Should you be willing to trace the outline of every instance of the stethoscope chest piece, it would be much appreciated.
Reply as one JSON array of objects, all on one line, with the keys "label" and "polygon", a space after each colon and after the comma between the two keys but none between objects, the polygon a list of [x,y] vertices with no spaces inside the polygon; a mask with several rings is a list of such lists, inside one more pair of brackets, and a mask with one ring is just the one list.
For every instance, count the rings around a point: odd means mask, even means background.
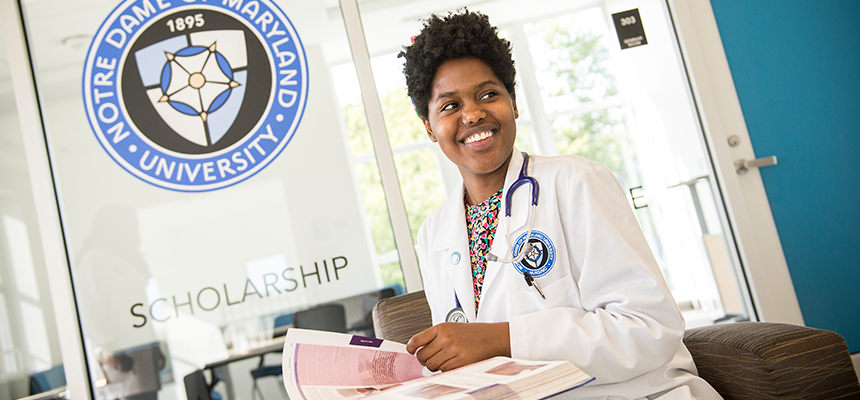
[{"label": "stethoscope chest piece", "polygon": [[460,253],[456,251],[451,254],[451,263],[455,265],[456,265],[460,262],[461,258]]},{"label": "stethoscope chest piece", "polygon": [[464,323],[468,322],[466,315],[462,307],[455,307],[449,311],[445,319],[446,322]]}]

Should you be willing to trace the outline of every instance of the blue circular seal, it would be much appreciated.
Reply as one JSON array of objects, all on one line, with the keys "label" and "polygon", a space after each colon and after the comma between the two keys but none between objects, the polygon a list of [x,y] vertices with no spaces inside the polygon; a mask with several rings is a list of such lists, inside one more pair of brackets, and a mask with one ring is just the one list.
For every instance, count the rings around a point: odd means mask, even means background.
[{"label": "blue circular seal", "polygon": [[91,126],[100,144],[120,166],[143,181],[167,189],[189,192],[217,190],[245,180],[263,169],[277,157],[291,140],[301,120],[306,104],[308,89],[307,59],[299,37],[287,16],[270,0],[244,2],[240,0],[206,1],[128,0],[116,7],[96,33],[85,60],[83,83],[84,106]]},{"label": "blue circular seal", "polygon": [[[533,278],[538,278],[546,275],[554,267],[556,254],[554,245],[548,236],[542,232],[537,230],[532,230],[529,242],[533,247],[531,251],[520,261],[513,264],[518,271],[522,274],[527,270]],[[517,257],[526,239],[528,231],[524,231],[517,239],[514,244],[513,251],[513,256]]]}]

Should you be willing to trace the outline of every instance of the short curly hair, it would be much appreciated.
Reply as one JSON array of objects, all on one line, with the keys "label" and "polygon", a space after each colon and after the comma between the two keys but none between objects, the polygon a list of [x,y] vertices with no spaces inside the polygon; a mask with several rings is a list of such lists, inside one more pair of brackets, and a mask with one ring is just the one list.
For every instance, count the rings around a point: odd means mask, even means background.
[{"label": "short curly hair", "polygon": [[514,94],[516,75],[510,41],[499,37],[497,28],[491,25],[487,16],[479,12],[470,12],[465,8],[441,17],[434,14],[424,21],[424,27],[409,46],[405,46],[398,56],[405,58],[403,71],[406,78],[408,93],[419,116],[426,120],[429,114],[428,105],[431,94],[433,80],[439,66],[447,60],[469,57],[474,57],[484,62],[495,74],[510,93]]}]

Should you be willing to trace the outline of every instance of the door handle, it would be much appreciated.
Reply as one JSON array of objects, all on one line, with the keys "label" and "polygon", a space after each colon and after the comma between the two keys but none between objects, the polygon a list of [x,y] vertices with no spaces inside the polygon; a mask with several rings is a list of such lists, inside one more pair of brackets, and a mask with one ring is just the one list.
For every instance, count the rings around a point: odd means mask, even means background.
[{"label": "door handle", "polygon": [[768,156],[751,160],[739,159],[734,162],[735,167],[738,174],[745,174],[749,168],[756,168],[760,167],[776,165],[777,163],[777,156]]}]

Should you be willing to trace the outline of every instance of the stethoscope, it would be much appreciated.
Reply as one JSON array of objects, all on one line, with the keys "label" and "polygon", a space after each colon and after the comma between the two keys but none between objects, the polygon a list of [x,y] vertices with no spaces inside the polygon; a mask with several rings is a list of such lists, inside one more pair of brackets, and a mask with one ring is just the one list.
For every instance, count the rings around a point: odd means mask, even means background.
[{"label": "stethoscope", "polygon": [[[531,206],[529,207],[528,222],[529,227],[524,241],[520,246],[519,251],[515,257],[513,254],[513,246],[510,246],[506,259],[501,259],[490,251],[487,255],[488,262],[514,263],[519,262],[534,250],[534,246],[529,243],[533,230],[534,214],[538,203],[539,193],[539,186],[536,179],[528,175],[529,155],[525,152],[521,152],[524,158],[522,166],[517,179],[512,183],[506,192],[504,201],[506,224],[506,235],[508,243],[512,243],[510,233],[511,204],[514,193],[520,186],[528,184],[531,188]],[[455,291],[455,308],[449,311],[446,317],[446,322],[468,322]],[[526,283],[529,287],[534,287],[543,299],[547,299],[532,275],[527,271],[523,271],[523,275]]]}]

